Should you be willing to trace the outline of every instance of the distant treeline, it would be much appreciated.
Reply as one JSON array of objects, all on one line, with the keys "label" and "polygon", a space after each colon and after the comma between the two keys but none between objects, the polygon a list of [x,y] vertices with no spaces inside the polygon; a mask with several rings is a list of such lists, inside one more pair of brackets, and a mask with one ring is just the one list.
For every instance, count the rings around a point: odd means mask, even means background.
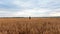
[{"label": "distant treeline", "polygon": [[57,17],[0,17],[1,18],[60,18],[60,16],[55,16]]}]

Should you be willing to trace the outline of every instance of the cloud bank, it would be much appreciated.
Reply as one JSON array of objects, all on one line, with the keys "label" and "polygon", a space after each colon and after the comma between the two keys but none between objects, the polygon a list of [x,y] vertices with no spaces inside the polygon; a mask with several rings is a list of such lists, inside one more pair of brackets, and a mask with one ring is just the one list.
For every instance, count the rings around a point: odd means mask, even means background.
[{"label": "cloud bank", "polygon": [[29,17],[27,16],[36,17],[47,17],[56,16],[60,16],[60,0],[0,0],[0,17]]}]

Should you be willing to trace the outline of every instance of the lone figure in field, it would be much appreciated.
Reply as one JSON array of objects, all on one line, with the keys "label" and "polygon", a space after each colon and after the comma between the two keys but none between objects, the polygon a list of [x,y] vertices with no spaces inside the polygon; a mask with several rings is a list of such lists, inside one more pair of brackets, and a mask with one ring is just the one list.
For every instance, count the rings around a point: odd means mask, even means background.
[{"label": "lone figure in field", "polygon": [[31,19],[30,15],[29,18],[30,19]]}]

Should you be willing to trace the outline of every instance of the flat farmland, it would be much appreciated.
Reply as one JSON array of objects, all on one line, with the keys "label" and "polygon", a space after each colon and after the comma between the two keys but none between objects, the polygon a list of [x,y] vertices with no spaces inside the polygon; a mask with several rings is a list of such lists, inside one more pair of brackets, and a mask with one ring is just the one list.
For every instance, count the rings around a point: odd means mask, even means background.
[{"label": "flat farmland", "polygon": [[60,18],[30,18],[32,19],[26,18],[0,18],[0,34],[60,34]]}]

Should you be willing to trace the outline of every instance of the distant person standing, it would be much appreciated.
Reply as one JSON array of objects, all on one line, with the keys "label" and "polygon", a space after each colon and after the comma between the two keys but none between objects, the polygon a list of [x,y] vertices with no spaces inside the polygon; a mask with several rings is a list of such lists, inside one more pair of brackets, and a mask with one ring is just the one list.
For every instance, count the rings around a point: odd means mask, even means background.
[{"label": "distant person standing", "polygon": [[29,18],[30,19],[31,19],[30,15]]}]

